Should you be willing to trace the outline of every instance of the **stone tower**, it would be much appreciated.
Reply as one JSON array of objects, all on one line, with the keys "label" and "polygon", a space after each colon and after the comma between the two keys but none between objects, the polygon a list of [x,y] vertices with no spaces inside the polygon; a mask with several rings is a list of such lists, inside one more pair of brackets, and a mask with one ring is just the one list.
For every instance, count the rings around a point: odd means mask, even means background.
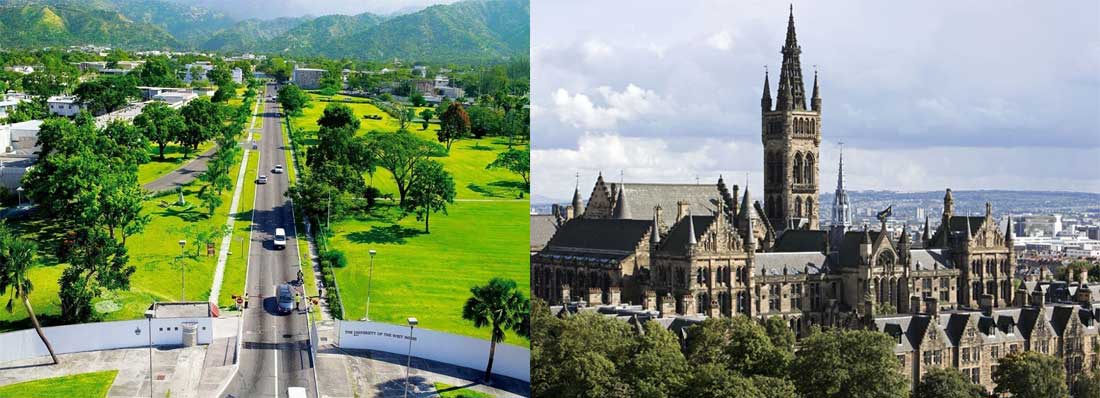
[{"label": "stone tower", "polygon": [[821,138],[821,102],[816,71],[814,77],[813,89],[809,110],[807,108],[799,56],[801,51],[796,39],[792,7],[789,18],[785,44],[782,48],[782,60],[776,102],[773,107],[767,73],[765,79],[763,96],[761,100],[762,116],[762,140],[764,148],[764,210],[776,230],[807,224],[810,229],[819,229],[819,180],[818,175],[819,149]]}]

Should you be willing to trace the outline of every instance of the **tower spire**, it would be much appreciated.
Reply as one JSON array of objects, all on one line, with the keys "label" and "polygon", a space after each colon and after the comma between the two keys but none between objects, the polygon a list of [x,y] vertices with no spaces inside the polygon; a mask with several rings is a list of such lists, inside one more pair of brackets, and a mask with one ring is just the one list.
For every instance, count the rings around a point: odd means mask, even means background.
[{"label": "tower spire", "polygon": [[689,245],[694,246],[698,243],[697,242],[693,221],[693,217],[689,211],[687,217],[689,221],[688,225],[689,229]]},{"label": "tower spire", "polygon": [[811,110],[818,112],[822,111],[821,110],[821,98],[819,92],[818,75],[815,64],[814,73],[814,79],[812,96],[811,101]]},{"label": "tower spire", "polygon": [[765,64],[765,79],[761,101],[761,107],[763,112],[770,112],[772,109],[772,98],[770,92],[769,76],[768,74],[767,67]]},{"label": "tower spire", "polygon": [[791,5],[791,11],[789,18],[785,44],[781,51],[783,58],[781,69],[780,82],[780,105],[785,105],[787,100],[793,103],[793,107],[788,108],[788,110],[805,110],[804,88],[801,71],[799,56],[801,51],[797,41],[793,16],[793,5]]}]

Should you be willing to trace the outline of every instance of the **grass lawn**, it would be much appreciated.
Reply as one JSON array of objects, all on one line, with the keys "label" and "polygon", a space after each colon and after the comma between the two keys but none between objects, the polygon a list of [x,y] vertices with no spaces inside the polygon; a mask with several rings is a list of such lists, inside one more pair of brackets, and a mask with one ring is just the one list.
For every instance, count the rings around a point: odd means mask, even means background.
[{"label": "grass lawn", "polygon": [[[174,206],[177,197],[174,193],[146,199],[142,213],[152,217],[144,232],[128,239],[129,264],[137,269],[131,277],[129,291],[108,292],[92,303],[104,321],[141,318],[152,301],[174,301],[180,299],[181,285],[179,256],[181,252],[178,242],[181,238],[187,240],[187,252],[196,255],[181,262],[185,265],[186,300],[208,300],[220,239],[215,240],[215,256],[206,256],[205,248],[195,245],[184,229],[189,226],[198,230],[224,225],[232,197],[232,188],[222,193],[223,202],[212,217],[206,217],[206,210],[198,207],[200,202],[197,196],[200,186],[196,182],[184,188],[185,206]],[[30,275],[35,288],[31,296],[34,309],[42,322],[48,325],[57,324],[60,304],[57,294],[58,286],[57,281],[65,265],[59,264],[49,251],[53,245],[46,243],[63,232],[34,219],[12,224],[13,228],[38,241],[45,265],[31,270]],[[0,331],[19,329],[30,327],[30,323],[22,306],[14,306],[14,312],[0,311]],[[233,287],[232,282],[243,286],[243,274],[235,283],[232,278],[238,277],[227,270],[225,286]],[[239,168],[233,166],[230,176],[235,182]]]},{"label": "grass lawn", "polygon": [[9,398],[101,398],[106,396],[117,375],[117,370],[104,371],[88,373],[29,381],[0,387],[0,397]]},{"label": "grass lawn", "polygon": [[[486,138],[481,140],[462,140],[454,144],[449,155],[438,159],[455,179],[458,201],[449,207],[447,216],[440,213],[431,215],[431,234],[423,234],[424,224],[411,216],[401,219],[395,206],[382,205],[371,214],[332,223],[331,247],[345,252],[349,265],[335,271],[347,319],[361,319],[365,314],[370,257],[367,250],[377,250],[371,296],[371,318],[378,321],[403,324],[408,316],[417,316],[423,328],[489,339],[489,329],[475,329],[471,323],[461,318],[461,310],[473,286],[487,283],[493,277],[505,277],[516,281],[522,291],[529,292],[529,201],[515,199],[523,189],[519,177],[502,170],[485,170],[485,166],[508,146],[501,138]],[[380,115],[382,120],[361,119],[359,135],[374,130],[392,132],[399,128],[398,122],[380,109],[357,98],[350,98],[356,103],[346,103],[360,118],[364,115]],[[312,106],[290,121],[293,127],[306,133],[308,146],[317,130],[316,122],[329,102],[320,101],[321,96],[315,95]],[[396,185],[387,171],[379,169],[367,182],[397,197]],[[424,131],[419,123],[407,126],[413,134],[434,141],[438,125],[433,123]],[[528,341],[510,332],[505,342],[527,347]],[[349,97],[333,96],[338,101]]]},{"label": "grass lawn", "polygon": [[161,160],[159,156],[159,148],[155,143],[149,146],[149,162],[138,166],[138,181],[140,185],[146,184],[176,169],[197,156],[213,147],[213,142],[208,142],[200,145],[198,150],[194,152],[191,156],[185,156],[181,146],[174,144],[167,145],[165,151],[165,159]]},{"label": "grass lawn", "polygon": [[439,395],[440,398],[492,398],[492,395],[477,391],[465,388],[460,388],[443,383],[437,382],[434,384],[436,391]]},{"label": "grass lawn", "polygon": [[254,182],[257,177],[258,152],[250,151],[240,200],[232,234],[230,253],[228,257],[223,275],[223,281],[218,300],[219,306],[224,307],[234,305],[231,295],[244,293],[247,261],[250,241],[252,217],[256,190],[256,186]]}]

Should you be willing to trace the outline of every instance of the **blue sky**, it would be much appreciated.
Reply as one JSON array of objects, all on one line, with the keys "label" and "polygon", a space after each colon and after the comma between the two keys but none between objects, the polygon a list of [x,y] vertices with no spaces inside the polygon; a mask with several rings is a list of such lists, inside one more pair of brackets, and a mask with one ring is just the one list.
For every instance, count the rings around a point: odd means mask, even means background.
[{"label": "blue sky", "polygon": [[[840,142],[844,142],[846,182],[851,189],[927,190],[960,189],[1100,190],[1100,2],[1046,3],[1021,1],[915,2],[846,1],[842,2],[796,2],[793,6],[804,78],[810,84],[815,64],[820,74],[823,102],[822,191],[832,191]],[[578,172],[584,189],[589,189],[598,171],[638,182],[713,182],[722,173],[729,180],[760,186],[762,164],[759,105],[765,64],[777,72],[786,28],[789,4],[779,2],[532,1],[533,194],[538,198],[569,198]]]}]

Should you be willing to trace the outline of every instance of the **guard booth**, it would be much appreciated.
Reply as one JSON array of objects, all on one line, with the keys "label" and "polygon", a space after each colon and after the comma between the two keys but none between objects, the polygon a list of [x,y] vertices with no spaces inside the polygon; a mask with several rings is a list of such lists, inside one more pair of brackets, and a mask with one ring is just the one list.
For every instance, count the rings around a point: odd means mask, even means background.
[{"label": "guard booth", "polygon": [[183,346],[188,347],[203,344],[211,344],[213,334],[213,318],[218,317],[217,308],[206,302],[156,302],[150,308],[154,314],[150,321],[153,335],[153,344],[158,345]]}]

